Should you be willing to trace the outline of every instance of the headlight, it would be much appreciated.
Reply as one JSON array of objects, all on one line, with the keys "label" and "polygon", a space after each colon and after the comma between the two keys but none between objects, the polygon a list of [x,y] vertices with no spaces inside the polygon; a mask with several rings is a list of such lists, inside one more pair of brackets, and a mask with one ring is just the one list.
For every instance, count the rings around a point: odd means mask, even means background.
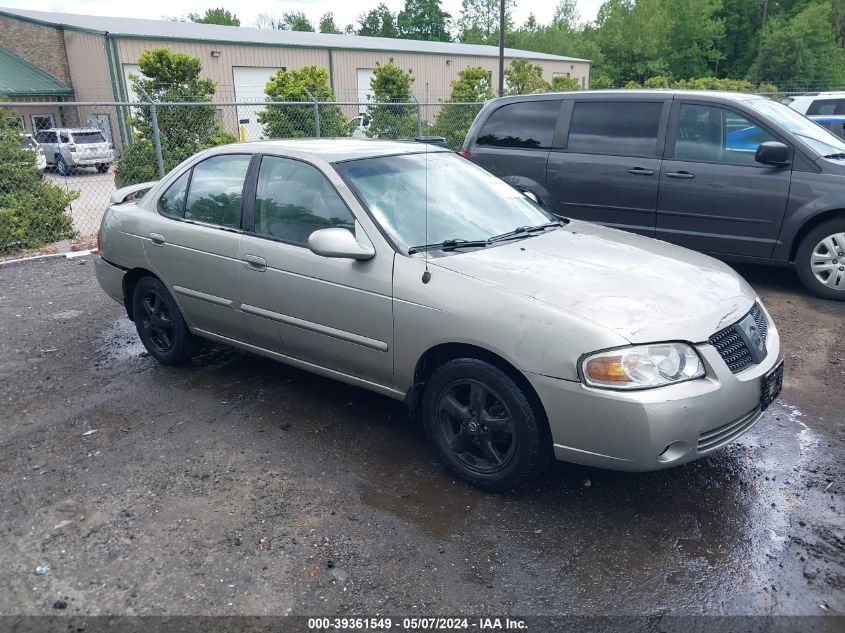
[{"label": "headlight", "polygon": [[581,370],[585,383],[591,386],[612,389],[626,390],[658,387],[703,377],[706,372],[697,351],[687,344],[679,343],[661,343],[621,348],[592,354],[582,359]]}]

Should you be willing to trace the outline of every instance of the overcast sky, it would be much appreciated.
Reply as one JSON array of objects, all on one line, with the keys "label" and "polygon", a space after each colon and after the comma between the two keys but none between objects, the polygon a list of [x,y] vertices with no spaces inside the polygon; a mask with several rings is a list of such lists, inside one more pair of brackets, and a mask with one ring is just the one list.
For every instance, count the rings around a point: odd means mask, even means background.
[{"label": "overcast sky", "polygon": [[[121,2],[113,0],[75,0],[72,4],[65,0],[0,0],[0,6],[16,8],[84,14],[157,19],[167,16],[183,16],[190,12],[203,12],[206,8],[222,6],[231,11],[240,18],[243,26],[253,26],[256,15],[262,12],[280,14],[286,11],[301,10],[316,24],[320,16],[329,11],[333,12],[337,24],[342,28],[347,24],[356,22],[358,15],[383,2],[395,12],[404,7],[404,0],[359,0],[353,3],[346,0],[292,0],[280,1],[258,0],[187,0],[176,2],[169,0],[130,0]],[[515,14],[517,24],[521,24],[532,11],[541,23],[551,20],[557,2],[553,0],[517,0]],[[578,0],[582,22],[593,20],[603,0]],[[460,12],[461,0],[442,0],[442,6],[456,18]]]}]

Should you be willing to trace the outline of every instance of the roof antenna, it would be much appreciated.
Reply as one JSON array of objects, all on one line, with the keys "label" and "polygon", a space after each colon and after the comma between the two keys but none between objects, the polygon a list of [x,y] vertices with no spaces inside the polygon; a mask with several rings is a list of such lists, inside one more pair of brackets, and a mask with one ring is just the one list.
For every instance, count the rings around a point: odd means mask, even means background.
[{"label": "roof antenna", "polygon": [[[425,148],[425,239],[424,244],[428,244],[428,163],[428,145],[427,138],[424,142]],[[428,261],[429,257],[427,247],[424,252],[425,270],[422,276],[422,280],[423,284],[428,284],[432,276],[429,270]]]}]

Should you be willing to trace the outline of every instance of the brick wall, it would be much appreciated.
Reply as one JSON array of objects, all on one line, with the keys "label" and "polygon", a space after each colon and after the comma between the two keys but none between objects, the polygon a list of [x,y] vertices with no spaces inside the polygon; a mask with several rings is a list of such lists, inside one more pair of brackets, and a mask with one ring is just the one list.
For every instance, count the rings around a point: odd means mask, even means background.
[{"label": "brick wall", "polygon": [[60,29],[19,20],[6,16],[0,16],[0,45],[66,84],[71,85],[63,34]]}]

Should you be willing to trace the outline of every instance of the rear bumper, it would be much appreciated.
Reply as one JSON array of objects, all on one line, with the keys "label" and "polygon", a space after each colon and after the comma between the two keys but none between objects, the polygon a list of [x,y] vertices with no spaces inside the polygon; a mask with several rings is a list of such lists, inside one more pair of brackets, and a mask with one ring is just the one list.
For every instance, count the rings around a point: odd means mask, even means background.
[{"label": "rear bumper", "polygon": [[66,163],[70,166],[90,166],[102,164],[110,164],[114,158],[111,155],[98,157],[89,158],[75,157],[72,154],[70,158],[66,159]]},{"label": "rear bumper", "polygon": [[95,270],[98,281],[101,287],[107,295],[122,305],[125,305],[123,286],[124,270],[108,262],[98,255],[95,258]]},{"label": "rear bumper", "polygon": [[770,319],[767,355],[763,362],[733,375],[716,350],[710,344],[700,344],[697,348],[706,366],[707,377],[672,386],[641,391],[623,392],[591,388],[581,383],[532,374],[526,374],[544,405],[552,432],[555,456],[559,460],[624,471],[646,471],[663,469],[700,458],[740,437],[763,417],[760,408],[762,378],[778,363],[780,343],[777,331]]}]

